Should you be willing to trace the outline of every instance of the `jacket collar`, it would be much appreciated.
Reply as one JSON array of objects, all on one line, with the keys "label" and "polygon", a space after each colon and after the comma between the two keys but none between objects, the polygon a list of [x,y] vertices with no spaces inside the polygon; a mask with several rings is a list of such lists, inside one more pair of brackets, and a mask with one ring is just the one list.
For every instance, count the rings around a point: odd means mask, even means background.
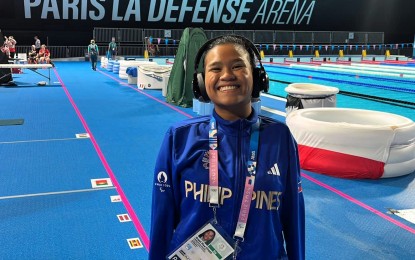
[{"label": "jacket collar", "polygon": [[222,118],[217,114],[215,110],[214,109],[212,115],[215,119],[217,124],[218,132],[222,132],[227,135],[237,136],[240,134],[249,136],[251,132],[251,129],[252,125],[256,123],[258,119],[258,115],[254,108],[252,108],[252,112],[251,113],[247,118],[234,120],[235,121],[229,121]]}]

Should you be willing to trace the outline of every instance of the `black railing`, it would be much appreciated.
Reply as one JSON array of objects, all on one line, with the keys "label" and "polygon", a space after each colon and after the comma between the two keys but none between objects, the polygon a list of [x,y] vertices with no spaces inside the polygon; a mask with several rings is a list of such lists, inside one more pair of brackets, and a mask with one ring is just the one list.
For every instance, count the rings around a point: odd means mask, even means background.
[{"label": "black railing", "polygon": [[[292,45],[280,44],[255,44],[260,51],[263,51],[265,56],[288,56],[290,50],[292,50],[294,56],[314,56],[317,49],[319,52],[320,56],[339,56],[339,46],[335,44],[333,49],[329,44],[326,50],[325,45],[311,47],[311,44],[307,49],[306,45],[295,45],[295,49]],[[84,57],[87,52],[87,46],[49,46],[48,48],[51,53],[51,58],[65,58]],[[400,44],[398,48],[378,47],[366,50],[366,55],[385,55],[387,49],[391,55],[398,55],[412,57],[413,51],[413,47],[401,47]],[[143,45],[119,45],[117,56],[135,56],[140,57],[144,56],[145,46]],[[178,48],[178,44],[160,44],[157,56],[174,56],[176,53]],[[361,45],[357,47],[353,46],[350,48],[348,47],[342,51],[345,56],[352,55],[362,55],[363,46]],[[16,45],[17,53],[29,53],[31,46],[22,46]],[[99,45],[100,56],[106,55],[107,45]]]},{"label": "black railing", "polygon": [[[57,58],[63,58],[84,57],[87,52],[87,46],[48,46],[52,59]],[[144,56],[145,46],[143,45],[119,45],[117,56]],[[179,45],[170,45],[160,44],[158,56],[175,56],[178,46]],[[16,45],[16,53],[24,53],[28,54],[32,46],[22,46]],[[99,49],[99,55],[106,55],[107,48],[108,49],[107,45],[98,45]]]}]

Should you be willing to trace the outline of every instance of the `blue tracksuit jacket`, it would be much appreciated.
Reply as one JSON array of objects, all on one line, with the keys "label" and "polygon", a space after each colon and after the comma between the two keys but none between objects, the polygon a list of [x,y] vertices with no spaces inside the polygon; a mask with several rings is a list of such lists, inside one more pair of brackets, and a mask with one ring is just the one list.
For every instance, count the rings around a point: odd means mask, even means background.
[{"label": "blue tracksuit jacket", "polygon": [[[261,116],[261,122],[256,177],[253,196],[245,234],[245,240],[240,245],[242,250],[238,255],[238,259],[305,259],[305,238],[304,202],[301,185],[297,146],[287,126],[270,118]],[[156,163],[154,179],[151,233],[150,259],[159,260],[163,259],[213,217],[213,212],[208,203],[209,167],[208,153],[209,149],[208,133],[210,117],[206,116],[187,120],[172,126],[167,132]],[[232,238],[239,215],[247,168],[247,160],[250,148],[250,137],[251,127],[259,117],[254,111],[249,118],[230,122],[223,119],[213,112],[218,128],[218,143],[220,200],[222,205],[217,211],[218,222]]]}]

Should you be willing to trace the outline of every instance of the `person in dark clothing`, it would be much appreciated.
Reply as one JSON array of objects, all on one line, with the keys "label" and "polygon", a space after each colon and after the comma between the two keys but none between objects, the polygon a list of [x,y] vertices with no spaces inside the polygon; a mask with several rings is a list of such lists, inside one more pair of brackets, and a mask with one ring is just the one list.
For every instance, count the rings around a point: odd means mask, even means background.
[{"label": "person in dark clothing", "polygon": [[97,61],[99,53],[98,45],[95,44],[95,40],[92,39],[89,45],[88,46],[88,53],[92,67],[93,70],[96,71]]}]

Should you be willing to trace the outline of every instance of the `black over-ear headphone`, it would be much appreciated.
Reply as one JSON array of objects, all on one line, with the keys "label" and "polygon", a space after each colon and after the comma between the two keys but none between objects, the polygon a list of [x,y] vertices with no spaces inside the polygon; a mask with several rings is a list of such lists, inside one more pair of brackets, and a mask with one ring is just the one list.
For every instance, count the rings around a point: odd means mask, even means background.
[{"label": "black over-ear headphone", "polygon": [[[252,42],[246,38],[238,35],[225,35],[227,36],[237,38],[242,40],[249,48],[255,55],[259,62],[260,67],[253,68],[253,87],[252,98],[259,98],[261,91],[268,92],[269,88],[269,78],[261,62],[260,54],[258,50]],[[207,102],[211,101],[207,94],[204,81],[204,72],[198,72],[198,68],[200,60],[205,53],[208,48],[210,44],[221,38],[226,36],[219,36],[208,41],[201,46],[195,58],[195,65],[193,79],[193,89],[194,97],[200,101]]]}]

